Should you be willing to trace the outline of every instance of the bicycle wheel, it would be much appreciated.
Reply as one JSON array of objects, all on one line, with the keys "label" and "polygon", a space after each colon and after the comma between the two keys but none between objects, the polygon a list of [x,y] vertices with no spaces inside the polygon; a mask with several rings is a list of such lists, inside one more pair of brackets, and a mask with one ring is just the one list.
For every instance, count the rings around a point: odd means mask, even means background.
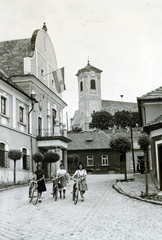
[{"label": "bicycle wheel", "polygon": [[53,199],[54,197],[56,202],[57,200],[58,194],[58,190],[56,186],[53,192]]},{"label": "bicycle wheel", "polygon": [[78,201],[78,189],[79,188],[75,189],[74,194],[74,199],[73,197],[74,201],[75,206],[76,205]]},{"label": "bicycle wheel", "polygon": [[38,200],[38,189],[36,188],[34,188],[32,192],[31,202],[35,205],[37,204]]},{"label": "bicycle wheel", "polygon": [[29,189],[29,202],[31,202],[32,198],[32,189]]}]

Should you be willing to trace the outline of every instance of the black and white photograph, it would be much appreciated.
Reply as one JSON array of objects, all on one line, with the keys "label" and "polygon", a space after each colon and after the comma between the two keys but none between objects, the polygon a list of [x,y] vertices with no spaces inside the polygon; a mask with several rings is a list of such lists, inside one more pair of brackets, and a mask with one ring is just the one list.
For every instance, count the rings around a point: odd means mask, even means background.
[{"label": "black and white photograph", "polygon": [[162,239],[161,217],[162,213],[162,0],[45,0],[1,0],[0,9],[0,173],[0,240],[158,240]]}]

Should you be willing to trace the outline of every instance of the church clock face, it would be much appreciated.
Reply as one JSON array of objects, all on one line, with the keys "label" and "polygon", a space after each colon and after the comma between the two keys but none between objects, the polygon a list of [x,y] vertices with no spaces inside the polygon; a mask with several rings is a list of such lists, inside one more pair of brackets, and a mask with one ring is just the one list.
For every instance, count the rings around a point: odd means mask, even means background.
[{"label": "church clock face", "polygon": [[91,76],[95,77],[94,76],[96,75],[94,71],[90,71]]}]

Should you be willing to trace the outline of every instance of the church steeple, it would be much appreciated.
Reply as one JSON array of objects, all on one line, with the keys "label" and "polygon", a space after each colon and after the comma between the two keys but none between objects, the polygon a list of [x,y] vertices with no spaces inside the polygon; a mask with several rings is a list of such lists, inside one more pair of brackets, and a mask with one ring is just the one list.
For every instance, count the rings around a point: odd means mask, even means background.
[{"label": "church steeple", "polygon": [[91,114],[95,111],[101,111],[101,86],[100,77],[102,70],[99,69],[89,64],[89,58],[87,64],[84,68],[78,70],[77,74],[76,75],[78,78],[78,87],[79,107],[79,112],[80,126],[84,132],[84,130],[89,130],[89,124],[91,120]]}]

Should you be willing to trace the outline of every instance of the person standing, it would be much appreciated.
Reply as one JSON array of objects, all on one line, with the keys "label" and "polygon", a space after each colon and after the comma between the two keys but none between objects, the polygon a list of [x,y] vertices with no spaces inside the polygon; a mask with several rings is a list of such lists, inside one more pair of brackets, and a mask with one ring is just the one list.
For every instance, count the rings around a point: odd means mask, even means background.
[{"label": "person standing", "polygon": [[43,201],[41,200],[42,194],[42,192],[46,191],[46,188],[44,180],[44,171],[42,169],[41,165],[39,165],[38,164],[37,169],[35,172],[36,178],[38,182],[38,200],[39,202]]},{"label": "person standing", "polygon": [[[58,185],[60,196],[61,199],[62,197],[65,198],[67,183],[69,181],[67,172],[66,171],[64,168],[64,164],[62,164],[64,163],[60,164],[60,169],[57,170],[57,172],[56,176],[59,177],[59,183]],[[63,197],[62,195],[63,192]]]},{"label": "person standing", "polygon": [[[79,170],[76,170],[72,177],[73,178],[80,178],[79,185],[79,189],[81,197],[81,200],[83,203],[84,199],[84,194],[87,189],[88,191],[87,181],[86,183],[87,174],[86,170],[85,170],[83,165],[80,163],[79,162],[78,169]],[[75,183],[74,186],[75,188]]]}]

